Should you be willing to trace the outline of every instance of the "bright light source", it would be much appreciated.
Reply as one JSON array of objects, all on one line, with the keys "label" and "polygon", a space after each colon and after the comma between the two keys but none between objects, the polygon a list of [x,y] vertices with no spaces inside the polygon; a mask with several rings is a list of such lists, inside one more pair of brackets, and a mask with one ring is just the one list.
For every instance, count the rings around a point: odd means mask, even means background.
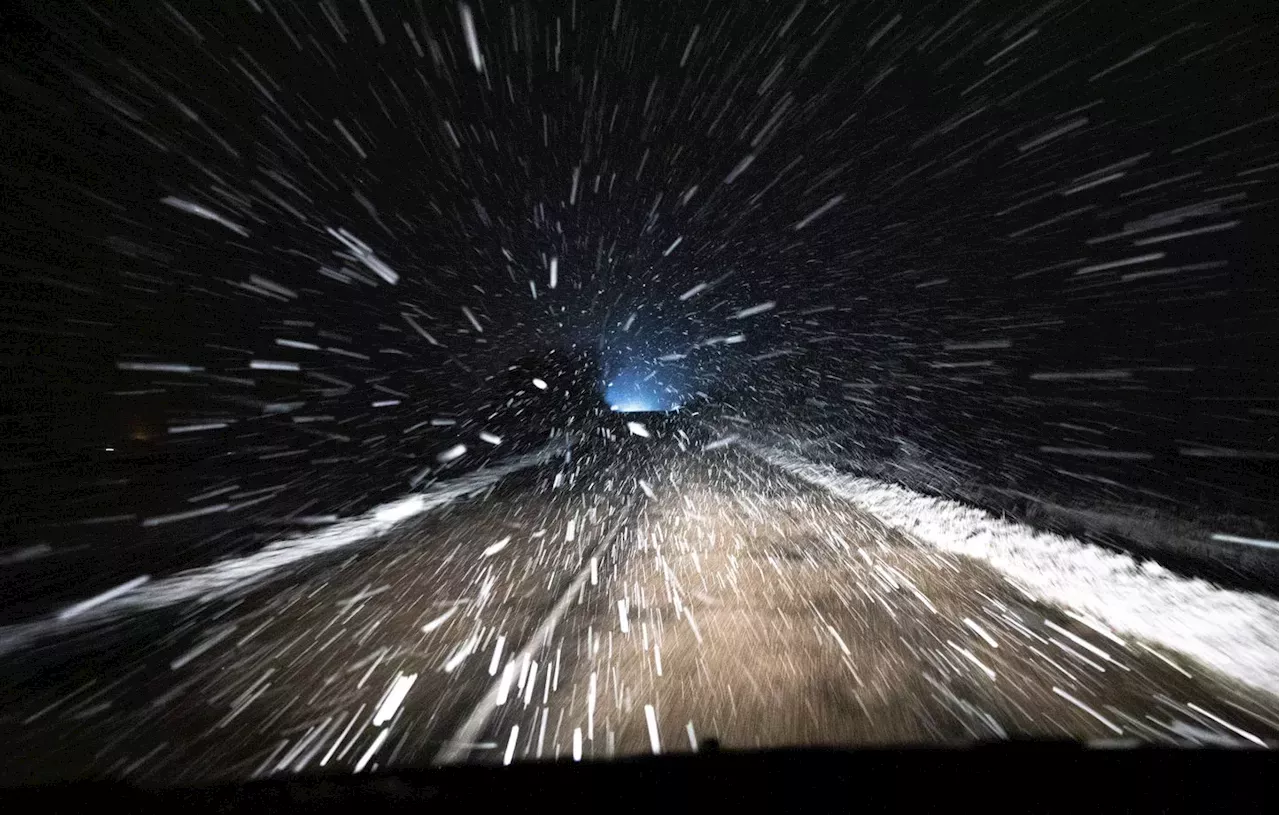
[{"label": "bright light source", "polygon": [[634,367],[622,370],[605,383],[604,396],[613,411],[624,413],[646,412],[661,413],[677,409],[681,400],[680,394],[665,382],[661,371],[652,368]]}]

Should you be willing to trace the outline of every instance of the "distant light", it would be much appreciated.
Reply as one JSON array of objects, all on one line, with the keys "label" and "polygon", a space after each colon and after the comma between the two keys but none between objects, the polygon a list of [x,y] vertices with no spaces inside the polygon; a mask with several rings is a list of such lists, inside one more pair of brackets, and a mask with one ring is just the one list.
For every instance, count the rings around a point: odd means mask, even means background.
[{"label": "distant light", "polygon": [[546,382],[539,378],[533,378],[532,382],[534,386],[541,390],[546,390],[548,386]]},{"label": "distant light", "polygon": [[638,365],[621,370],[605,382],[603,396],[614,412],[629,413],[643,412],[652,413],[664,413],[678,408],[683,395],[668,381],[670,372],[651,366]]},{"label": "distant light", "polygon": [[116,448],[111,447],[107,447],[106,446],[105,451],[110,452],[114,452]]}]

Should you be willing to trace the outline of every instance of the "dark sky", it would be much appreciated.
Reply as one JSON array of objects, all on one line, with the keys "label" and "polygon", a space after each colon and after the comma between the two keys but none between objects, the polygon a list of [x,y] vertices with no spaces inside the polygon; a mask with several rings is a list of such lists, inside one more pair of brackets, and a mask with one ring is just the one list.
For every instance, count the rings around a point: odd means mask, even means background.
[{"label": "dark sky", "polygon": [[[267,497],[188,533],[208,547],[265,517],[347,508],[381,490],[400,490],[442,450],[474,441],[504,396],[488,377],[548,349],[587,350],[607,374],[660,371],[657,380],[726,400],[746,419],[800,436],[860,432],[908,437],[934,459],[1033,491],[1106,488],[1125,501],[1156,494],[1201,512],[1239,511],[1276,526],[1276,8],[1274,2],[833,3],[737,2],[418,3],[256,0],[172,3],[17,3],[3,13],[3,315],[5,476],[15,500],[4,524],[15,545],[50,538],[49,523],[122,515],[106,535],[226,485]],[[102,454],[108,446],[146,461],[123,475]]]}]

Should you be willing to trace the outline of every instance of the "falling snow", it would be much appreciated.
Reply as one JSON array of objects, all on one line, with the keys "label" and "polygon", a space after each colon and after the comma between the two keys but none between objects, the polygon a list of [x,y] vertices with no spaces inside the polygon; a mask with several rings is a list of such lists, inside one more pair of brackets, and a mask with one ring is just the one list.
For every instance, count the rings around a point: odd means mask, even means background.
[{"label": "falling snow", "polygon": [[5,602],[0,608],[0,711],[6,718],[5,780],[111,777],[175,783],[472,761],[490,764],[698,751],[710,737],[730,746],[949,742],[1022,737],[1275,747],[1277,735],[1276,146],[1274,6],[1250,0],[1232,12],[1206,0],[1131,12],[1100,2],[1049,5],[617,2],[548,4],[247,1],[240,5],[30,3],[6,22],[6,401]]}]

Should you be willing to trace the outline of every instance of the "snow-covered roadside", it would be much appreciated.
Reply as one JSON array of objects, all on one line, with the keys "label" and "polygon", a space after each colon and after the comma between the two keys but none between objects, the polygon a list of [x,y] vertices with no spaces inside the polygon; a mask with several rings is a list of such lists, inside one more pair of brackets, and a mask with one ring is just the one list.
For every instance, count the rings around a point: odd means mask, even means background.
[{"label": "snow-covered roadside", "polygon": [[253,554],[229,558],[152,581],[144,575],[103,593],[68,606],[52,616],[0,628],[0,654],[12,652],[45,637],[61,635],[133,612],[151,610],[190,601],[202,601],[246,590],[281,569],[380,535],[407,519],[488,489],[503,478],[517,471],[542,464],[563,453],[561,445],[549,445],[542,450],[510,458],[438,484],[422,492],[378,506],[359,516],[342,520],[321,529],[272,542]]},{"label": "snow-covered roadside", "polygon": [[1280,609],[1277,600],[1260,595],[1221,589],[1203,580],[1177,576],[1152,561],[1144,562],[1079,540],[1039,531],[1019,523],[1003,520],[958,502],[922,495],[904,488],[871,479],[851,476],[782,451],[740,441],[738,446],[795,476],[832,492],[927,544],[989,563],[1035,599],[1074,609],[1118,631],[1189,656],[1241,682],[1275,695],[1280,693]]}]

